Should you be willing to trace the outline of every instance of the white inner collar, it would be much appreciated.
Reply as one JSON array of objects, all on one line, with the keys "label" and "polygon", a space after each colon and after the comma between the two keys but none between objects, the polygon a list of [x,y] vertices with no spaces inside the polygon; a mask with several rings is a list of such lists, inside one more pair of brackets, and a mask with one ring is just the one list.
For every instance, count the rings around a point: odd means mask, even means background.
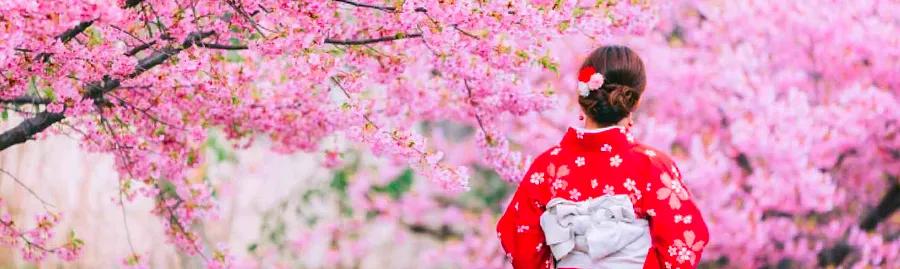
[{"label": "white inner collar", "polygon": [[623,128],[623,126],[615,125],[612,126],[604,127],[603,128],[589,129],[581,127],[571,127],[574,129],[579,132],[584,133],[599,133],[613,129],[615,129],[619,128],[619,129]]}]

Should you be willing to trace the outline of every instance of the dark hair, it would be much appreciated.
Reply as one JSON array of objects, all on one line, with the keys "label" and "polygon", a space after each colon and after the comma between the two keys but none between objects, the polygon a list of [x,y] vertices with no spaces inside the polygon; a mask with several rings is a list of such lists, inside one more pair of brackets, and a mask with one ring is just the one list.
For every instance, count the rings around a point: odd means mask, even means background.
[{"label": "dark hair", "polygon": [[592,90],[588,96],[579,96],[578,101],[587,116],[600,125],[611,125],[616,124],[632,112],[646,86],[646,77],[643,63],[639,56],[628,47],[614,45],[612,46],[604,46],[594,50],[581,66],[582,69],[589,66],[593,68],[604,76],[604,82],[600,90]]}]

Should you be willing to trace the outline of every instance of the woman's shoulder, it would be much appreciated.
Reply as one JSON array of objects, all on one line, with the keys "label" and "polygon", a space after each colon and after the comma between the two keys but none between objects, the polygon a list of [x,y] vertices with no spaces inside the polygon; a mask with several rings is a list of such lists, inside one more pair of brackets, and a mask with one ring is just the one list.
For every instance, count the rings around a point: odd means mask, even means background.
[{"label": "woman's shoulder", "polygon": [[673,160],[666,152],[645,144],[635,143],[630,152],[633,157],[642,161],[649,167],[664,171],[667,171],[671,169],[677,169]]},{"label": "woman's shoulder", "polygon": [[557,159],[562,155],[563,149],[560,145],[555,145],[547,149],[542,152],[535,157],[532,162],[534,164],[551,162],[552,160]]}]

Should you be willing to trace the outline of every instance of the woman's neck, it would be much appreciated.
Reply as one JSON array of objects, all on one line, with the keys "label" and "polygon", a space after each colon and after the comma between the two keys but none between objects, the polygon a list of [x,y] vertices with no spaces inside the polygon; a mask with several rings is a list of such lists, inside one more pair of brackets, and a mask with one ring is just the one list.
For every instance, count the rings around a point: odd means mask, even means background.
[{"label": "woman's neck", "polygon": [[584,122],[584,129],[599,129],[618,126],[624,127],[628,127],[627,121],[630,119],[627,117],[619,121],[618,123],[614,124],[599,124],[590,119],[585,119]]},{"label": "woman's neck", "polygon": [[587,129],[598,129],[616,126],[618,126],[621,124],[617,124],[609,125],[610,124],[601,125],[596,123],[591,120],[585,120],[584,128]]}]

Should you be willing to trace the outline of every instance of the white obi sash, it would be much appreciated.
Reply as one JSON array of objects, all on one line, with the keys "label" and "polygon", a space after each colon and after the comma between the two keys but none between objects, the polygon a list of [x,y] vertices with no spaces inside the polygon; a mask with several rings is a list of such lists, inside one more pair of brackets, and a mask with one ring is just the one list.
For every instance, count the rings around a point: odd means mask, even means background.
[{"label": "white obi sash", "polygon": [[612,196],[602,196],[579,202],[558,198],[554,198],[548,202],[546,211],[540,216],[540,224],[545,235],[546,242],[551,249],[559,268],[642,268],[651,244],[648,222],[643,219],[636,219],[632,203],[626,195],[616,195]]}]

